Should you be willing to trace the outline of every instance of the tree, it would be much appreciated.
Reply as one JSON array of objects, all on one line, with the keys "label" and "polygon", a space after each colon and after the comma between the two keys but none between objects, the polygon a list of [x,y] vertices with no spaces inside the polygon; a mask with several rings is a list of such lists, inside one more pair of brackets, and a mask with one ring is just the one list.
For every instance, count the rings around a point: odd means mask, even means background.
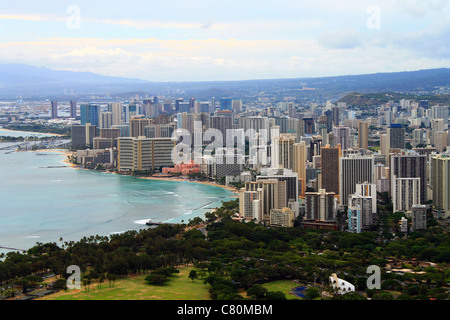
[{"label": "tree", "polygon": [[198,275],[196,270],[191,270],[188,277],[190,279],[193,281],[198,278]]},{"label": "tree", "polygon": [[148,284],[155,285],[161,285],[169,281],[169,278],[166,276],[162,274],[156,273],[151,273],[150,275],[145,278],[145,280]]},{"label": "tree", "polygon": [[305,298],[308,300],[313,300],[321,297],[321,293],[319,288],[315,287],[309,287],[311,288],[307,288],[306,291]]},{"label": "tree", "polygon": [[248,296],[252,296],[259,300],[265,297],[268,291],[268,290],[259,284],[256,284],[247,290],[247,294]]}]

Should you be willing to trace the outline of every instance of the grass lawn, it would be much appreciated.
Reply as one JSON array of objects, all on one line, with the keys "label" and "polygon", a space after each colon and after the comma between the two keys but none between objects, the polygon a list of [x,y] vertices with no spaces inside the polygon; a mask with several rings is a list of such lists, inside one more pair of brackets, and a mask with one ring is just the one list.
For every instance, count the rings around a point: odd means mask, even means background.
[{"label": "grass lawn", "polygon": [[180,273],[173,276],[169,282],[163,285],[150,285],[146,283],[144,279],[149,274],[133,276],[116,280],[114,287],[110,288],[107,280],[103,283],[101,289],[92,289],[92,285],[89,292],[86,292],[84,286],[79,290],[68,290],[67,292],[61,291],[58,293],[47,296],[38,300],[210,300],[209,291],[209,285],[204,285],[201,279],[192,280],[188,278],[189,273],[192,268],[191,266],[179,268]]},{"label": "grass lawn", "polygon": [[295,282],[290,280],[278,280],[280,281],[275,281],[266,283],[261,285],[270,291],[279,291],[283,292],[288,300],[293,300],[302,299],[291,294],[289,294],[289,291],[295,287],[299,286],[300,285]]}]

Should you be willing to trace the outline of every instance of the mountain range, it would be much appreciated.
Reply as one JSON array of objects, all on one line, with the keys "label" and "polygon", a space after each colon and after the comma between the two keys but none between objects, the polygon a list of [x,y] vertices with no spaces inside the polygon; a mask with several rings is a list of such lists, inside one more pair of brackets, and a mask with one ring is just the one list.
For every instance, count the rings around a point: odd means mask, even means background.
[{"label": "mountain range", "polygon": [[199,99],[206,98],[227,96],[231,98],[246,95],[247,97],[264,94],[274,96],[293,96],[301,100],[322,96],[323,99],[333,99],[337,100],[352,92],[368,93],[373,92],[429,93],[435,91],[440,87],[450,87],[450,68],[429,69],[413,71],[320,77],[303,77],[283,79],[269,79],[230,81],[157,82],[146,81],[140,79],[105,76],[89,72],[83,72],[65,71],[19,64],[0,64],[0,97],[62,96],[72,91],[78,95],[104,94],[109,93],[114,95],[126,92],[135,92],[139,91],[151,94],[164,94],[170,92],[181,92],[188,96],[194,96]]}]

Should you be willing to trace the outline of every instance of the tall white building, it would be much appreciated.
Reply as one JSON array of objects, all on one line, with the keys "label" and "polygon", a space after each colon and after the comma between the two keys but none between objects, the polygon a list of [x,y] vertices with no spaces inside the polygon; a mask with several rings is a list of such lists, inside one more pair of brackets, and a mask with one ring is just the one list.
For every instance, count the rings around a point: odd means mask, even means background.
[{"label": "tall white building", "polygon": [[397,176],[393,176],[391,184],[391,194],[393,206],[393,212],[405,212],[411,209],[413,205],[420,204],[420,178],[397,178]]}]

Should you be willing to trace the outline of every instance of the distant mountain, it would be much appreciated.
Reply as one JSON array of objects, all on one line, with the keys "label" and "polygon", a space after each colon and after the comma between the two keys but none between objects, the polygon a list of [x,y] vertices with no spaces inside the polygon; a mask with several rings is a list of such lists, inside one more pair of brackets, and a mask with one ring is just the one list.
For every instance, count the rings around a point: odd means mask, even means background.
[{"label": "distant mountain", "polygon": [[236,81],[204,81],[182,82],[152,82],[139,79],[114,77],[105,76],[89,72],[81,72],[61,71],[18,64],[0,64],[0,97],[13,97],[19,95],[23,97],[37,96],[62,95],[73,90],[75,94],[89,95],[96,94],[100,95],[108,93],[115,95],[128,92],[145,92],[151,94],[172,94],[180,92],[179,97],[201,99],[220,98],[224,97],[249,99],[255,101],[254,97],[263,95],[267,97],[295,97],[298,102],[312,101],[321,102],[328,100],[336,101],[353,92],[365,93],[390,92],[410,93],[429,92],[435,91],[439,87],[450,87],[450,68],[420,70],[416,71],[321,77],[305,77],[282,79],[263,79]]},{"label": "distant mountain", "polygon": [[422,95],[404,94],[392,92],[385,92],[381,93],[351,93],[338,100],[338,102],[344,102],[350,106],[365,106],[380,105],[386,103],[390,101],[399,101],[403,99],[408,100],[420,101],[421,100],[427,100],[430,105],[439,104],[450,105],[450,94],[434,95]]},{"label": "distant mountain", "polygon": [[26,95],[42,93],[43,95],[52,94],[61,94],[64,89],[74,89],[78,91],[82,90],[85,93],[95,93],[99,91],[118,90],[129,85],[146,84],[150,82],[139,79],[104,76],[90,72],[79,72],[55,70],[43,67],[38,67],[20,64],[0,64],[0,94]]}]

